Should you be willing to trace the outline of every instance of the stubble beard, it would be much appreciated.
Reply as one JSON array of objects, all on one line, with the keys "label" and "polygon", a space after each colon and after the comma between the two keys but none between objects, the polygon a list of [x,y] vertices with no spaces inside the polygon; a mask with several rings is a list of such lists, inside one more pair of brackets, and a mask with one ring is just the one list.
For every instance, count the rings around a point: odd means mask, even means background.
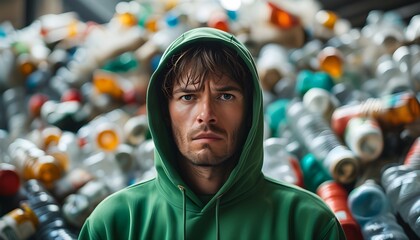
[{"label": "stubble beard", "polygon": [[[236,142],[232,143],[225,143],[226,146],[234,147],[232,148],[235,149],[230,151],[229,147],[221,151],[223,152],[217,153],[215,152],[214,147],[207,143],[203,144],[197,149],[190,149],[190,142],[191,136],[195,134],[198,131],[191,131],[187,136],[183,137],[177,129],[173,129],[173,134],[175,142],[178,147],[180,156],[179,160],[189,164],[193,166],[210,168],[211,167],[219,167],[231,162],[238,145]],[[238,131],[240,129],[237,129],[233,132],[232,137],[233,141],[237,141]],[[213,128],[209,128],[214,132],[220,133],[220,130],[213,130]],[[186,146],[186,148],[182,149],[181,145],[182,146]],[[204,127],[203,130],[205,130],[209,127]]]}]

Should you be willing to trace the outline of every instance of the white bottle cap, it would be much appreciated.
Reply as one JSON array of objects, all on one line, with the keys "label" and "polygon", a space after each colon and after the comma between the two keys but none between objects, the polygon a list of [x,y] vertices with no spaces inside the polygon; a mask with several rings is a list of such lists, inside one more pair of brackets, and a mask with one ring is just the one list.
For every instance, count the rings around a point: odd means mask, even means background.
[{"label": "white bottle cap", "polygon": [[365,162],[372,161],[378,158],[383,151],[384,143],[383,136],[380,128],[378,124],[374,119],[358,117],[353,117],[348,123],[345,133],[344,138],[347,145],[361,160]]}]

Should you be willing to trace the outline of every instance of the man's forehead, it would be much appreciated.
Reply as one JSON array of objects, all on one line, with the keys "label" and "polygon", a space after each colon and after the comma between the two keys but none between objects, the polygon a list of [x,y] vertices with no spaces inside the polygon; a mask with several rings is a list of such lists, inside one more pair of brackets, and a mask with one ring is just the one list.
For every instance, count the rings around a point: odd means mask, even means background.
[{"label": "man's forehead", "polygon": [[229,77],[225,75],[218,76],[212,75],[211,76],[207,76],[202,78],[203,79],[193,79],[186,77],[182,78],[178,81],[174,81],[174,87],[179,87],[184,88],[191,87],[198,88],[203,87],[208,83],[212,86],[227,86],[225,85],[231,86],[240,87],[240,84],[236,81]]}]

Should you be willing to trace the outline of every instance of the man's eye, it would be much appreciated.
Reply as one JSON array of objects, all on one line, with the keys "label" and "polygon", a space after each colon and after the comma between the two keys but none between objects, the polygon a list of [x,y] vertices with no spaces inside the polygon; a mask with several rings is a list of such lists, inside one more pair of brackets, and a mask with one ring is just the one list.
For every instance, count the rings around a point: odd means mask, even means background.
[{"label": "man's eye", "polygon": [[222,100],[230,100],[234,98],[235,97],[231,94],[222,94],[221,97]]},{"label": "man's eye", "polygon": [[193,96],[191,95],[185,95],[181,96],[181,99],[184,100],[189,101],[193,99]]}]

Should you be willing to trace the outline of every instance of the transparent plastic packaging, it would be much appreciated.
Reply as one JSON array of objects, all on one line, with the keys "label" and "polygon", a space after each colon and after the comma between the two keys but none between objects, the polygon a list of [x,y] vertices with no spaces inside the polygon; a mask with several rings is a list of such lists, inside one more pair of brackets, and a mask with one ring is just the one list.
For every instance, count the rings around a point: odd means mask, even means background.
[{"label": "transparent plastic packaging", "polygon": [[298,186],[303,187],[303,176],[298,160],[292,155],[285,150],[285,146],[284,142],[279,138],[269,138],[264,141],[264,159],[263,163],[262,172],[267,176],[277,180],[282,181],[293,184]]},{"label": "transparent plastic packaging", "polygon": [[334,179],[341,183],[345,184],[353,182],[357,178],[359,170],[359,161],[355,156],[351,150],[341,143],[325,120],[318,114],[310,112],[307,110],[301,101],[295,101],[290,103],[287,112],[287,121],[292,131],[300,142],[314,155],[316,159],[322,162],[324,167],[329,171]]},{"label": "transparent plastic packaging", "polygon": [[27,203],[24,202],[20,204],[20,207],[13,210],[8,213],[0,218],[0,239],[6,239],[24,240],[28,239],[34,235],[37,229],[39,223],[38,218],[35,214],[31,208]]},{"label": "transparent plastic packaging", "polygon": [[396,166],[392,166],[384,170],[382,174],[381,180],[387,195],[391,202],[395,212],[398,212],[401,217],[410,227],[419,238],[420,236],[420,169],[416,169],[406,165],[400,165]]},{"label": "transparent plastic packaging", "polygon": [[348,240],[356,240],[361,239],[362,236],[360,226],[353,217],[347,203],[348,199],[348,194],[345,188],[340,184],[334,181],[326,181],[319,186],[316,191],[317,195],[327,204],[334,213],[338,219],[341,225]]},{"label": "transparent plastic packaging", "polygon": [[389,201],[382,187],[373,180],[369,179],[365,181],[365,182],[351,190],[348,197],[348,205],[351,212],[356,221],[362,226],[366,224],[366,222],[385,214],[391,212],[391,209]]}]

